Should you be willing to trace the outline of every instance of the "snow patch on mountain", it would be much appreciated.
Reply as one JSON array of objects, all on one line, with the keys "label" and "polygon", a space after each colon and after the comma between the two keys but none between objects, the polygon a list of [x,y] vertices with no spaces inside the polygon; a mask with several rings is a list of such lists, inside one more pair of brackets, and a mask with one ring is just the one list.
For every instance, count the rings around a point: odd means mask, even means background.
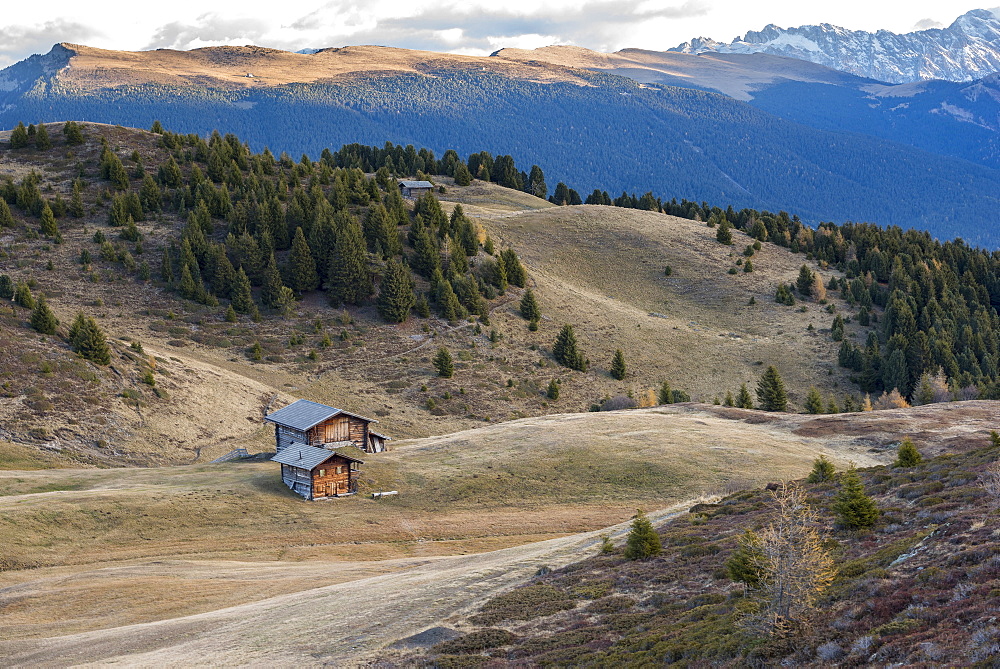
[{"label": "snow patch on mountain", "polygon": [[697,54],[709,52],[742,54],[763,53],[796,58],[887,83],[901,83],[932,79],[941,79],[960,82],[977,80],[1000,70],[1000,8],[973,10],[957,18],[950,26],[899,34],[884,30],[874,32],[856,31],[829,24],[810,25],[784,29],[772,24],[759,31],[751,31],[727,44],[705,37],[695,38],[668,51]]}]

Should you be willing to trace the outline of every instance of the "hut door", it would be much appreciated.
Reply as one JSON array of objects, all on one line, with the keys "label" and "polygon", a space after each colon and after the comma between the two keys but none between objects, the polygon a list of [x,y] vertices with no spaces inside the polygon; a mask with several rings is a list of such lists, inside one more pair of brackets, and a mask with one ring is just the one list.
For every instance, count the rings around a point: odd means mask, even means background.
[{"label": "hut door", "polygon": [[342,419],[325,425],[325,439],[326,443],[345,441],[349,441],[349,425],[348,420]]}]

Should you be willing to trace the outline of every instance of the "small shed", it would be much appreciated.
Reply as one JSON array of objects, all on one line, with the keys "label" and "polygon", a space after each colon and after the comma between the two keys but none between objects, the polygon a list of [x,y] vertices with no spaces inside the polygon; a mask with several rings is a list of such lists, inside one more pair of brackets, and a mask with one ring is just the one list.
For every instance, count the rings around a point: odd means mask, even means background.
[{"label": "small shed", "polygon": [[430,181],[400,180],[399,185],[401,195],[405,198],[417,198],[424,194],[432,191],[434,186]]},{"label": "small shed", "polygon": [[387,437],[379,435],[373,440],[370,425],[378,421],[332,407],[307,400],[298,400],[288,406],[265,416],[265,421],[275,424],[276,453],[280,453],[293,444],[303,444],[316,447],[329,448],[350,444],[365,452],[384,452]]},{"label": "small shed", "polygon": [[360,473],[359,467],[363,461],[323,448],[294,443],[275,455],[271,460],[282,464],[282,480],[292,491],[307,499],[311,500],[352,495],[357,492],[357,478]]}]

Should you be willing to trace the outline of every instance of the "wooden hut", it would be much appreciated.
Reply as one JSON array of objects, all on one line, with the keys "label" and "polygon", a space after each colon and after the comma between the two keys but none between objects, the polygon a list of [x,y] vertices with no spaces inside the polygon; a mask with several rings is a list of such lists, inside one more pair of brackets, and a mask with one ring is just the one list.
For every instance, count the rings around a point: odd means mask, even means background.
[{"label": "wooden hut", "polygon": [[424,181],[402,180],[399,183],[400,193],[405,198],[416,198],[433,190],[434,186],[430,181]]},{"label": "wooden hut", "polygon": [[358,467],[363,461],[325,449],[297,443],[293,443],[274,456],[271,460],[282,464],[282,480],[292,491],[307,499],[311,500],[352,495],[357,492],[357,478],[360,473]]},{"label": "wooden hut", "polygon": [[293,444],[301,444],[317,447],[331,449],[350,444],[365,452],[381,452],[385,450],[385,444],[388,438],[370,430],[369,426],[377,421],[322,404],[306,400],[298,400],[290,405],[265,416],[265,421],[275,424],[276,452],[280,453]]}]

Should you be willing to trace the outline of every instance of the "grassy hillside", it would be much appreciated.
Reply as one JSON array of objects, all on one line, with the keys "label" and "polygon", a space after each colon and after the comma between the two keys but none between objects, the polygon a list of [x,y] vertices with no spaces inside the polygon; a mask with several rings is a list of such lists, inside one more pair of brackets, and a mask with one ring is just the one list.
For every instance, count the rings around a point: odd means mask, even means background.
[{"label": "grassy hillside", "polygon": [[862,470],[862,481],[882,512],[874,528],[850,531],[837,524],[833,501],[841,486],[836,482],[804,484],[808,505],[816,510],[824,549],[833,560],[834,577],[815,603],[812,613],[797,616],[786,631],[774,634],[753,626],[754,612],[764,605],[756,591],[730,579],[726,566],[737,552],[738,540],[745,530],[759,530],[777,517],[772,495],[764,490],[746,491],[694,509],[658,531],[664,549],[658,557],[635,561],[624,559],[622,547],[533,579],[528,585],[497,596],[453,626],[462,633],[435,645],[415,637],[398,645],[420,650],[383,652],[381,664],[400,666],[429,663],[438,666],[491,666],[495,664],[660,666],[774,664],[802,666],[861,665],[896,663],[926,666],[945,664],[995,665],[997,632],[990,602],[997,595],[998,573],[995,545],[996,496],[981,485],[984,469],[998,469],[996,445],[936,457],[911,468],[883,466]]},{"label": "grassy hillside", "polygon": [[[548,413],[586,410],[607,397],[630,394],[644,403],[665,379],[697,400],[711,401],[747,382],[752,389],[765,364],[780,364],[796,407],[814,383],[839,402],[853,389],[835,363],[836,347],[824,331],[839,300],[781,308],[772,301],[777,283],[793,281],[803,258],[768,244],[753,257],[757,270],[728,275],[750,240],[737,231],[732,248],[714,241],[714,230],[693,222],[653,213],[594,206],[557,207],[529,195],[479,181],[462,188],[443,177],[445,212],[460,202],[486,236],[521,253],[544,314],[537,333],[517,313],[522,291],[514,287],[490,302],[490,326],[412,317],[401,325],[387,325],[370,305],[333,309],[319,292],[307,292],[287,317],[267,310],[259,323],[243,316],[233,324],[224,319],[226,303],[208,306],[180,298],[158,278],[163,252],[179,239],[185,217],[167,209],[138,222],[142,243],[125,242],[107,221],[113,196],[97,165],[103,139],[128,163],[133,150],[150,170],[169,155],[156,134],[88,124],[83,146],[65,147],[57,124],[48,126],[58,145],[49,151],[3,150],[4,172],[16,185],[34,171],[45,199],[69,201],[72,180],[82,172],[84,215],[59,217],[61,244],[38,235],[38,219],[12,205],[15,227],[1,231],[9,243],[0,271],[45,296],[62,323],[58,336],[40,336],[28,326],[29,310],[11,304],[0,312],[0,325],[9,335],[0,408],[8,417],[0,437],[44,448],[79,463],[185,463],[209,460],[243,444],[255,451],[269,446],[260,420],[266,408],[303,396],[378,418],[384,431],[395,437],[439,434],[488,422]],[[112,365],[93,365],[73,355],[65,342],[66,328],[80,310],[97,319],[111,341]],[[549,351],[562,324],[571,322],[593,367],[585,374],[557,366]],[[436,376],[430,361],[439,346],[451,349],[458,371],[452,380]],[[607,370],[615,348],[623,349],[630,372],[622,382],[613,380]],[[123,253],[152,267],[149,281],[122,262]],[[94,234],[103,234],[116,249],[113,259],[105,259]],[[562,381],[559,401],[548,401],[544,391],[552,378]],[[264,359],[251,362],[246,353],[255,341],[262,345]],[[214,239],[223,240],[226,224],[218,220]],[[490,257],[481,250],[473,263],[484,264]],[[152,371],[155,388],[142,381]],[[825,279],[837,273],[817,268]],[[707,365],[690,364],[692,354]]]}]

